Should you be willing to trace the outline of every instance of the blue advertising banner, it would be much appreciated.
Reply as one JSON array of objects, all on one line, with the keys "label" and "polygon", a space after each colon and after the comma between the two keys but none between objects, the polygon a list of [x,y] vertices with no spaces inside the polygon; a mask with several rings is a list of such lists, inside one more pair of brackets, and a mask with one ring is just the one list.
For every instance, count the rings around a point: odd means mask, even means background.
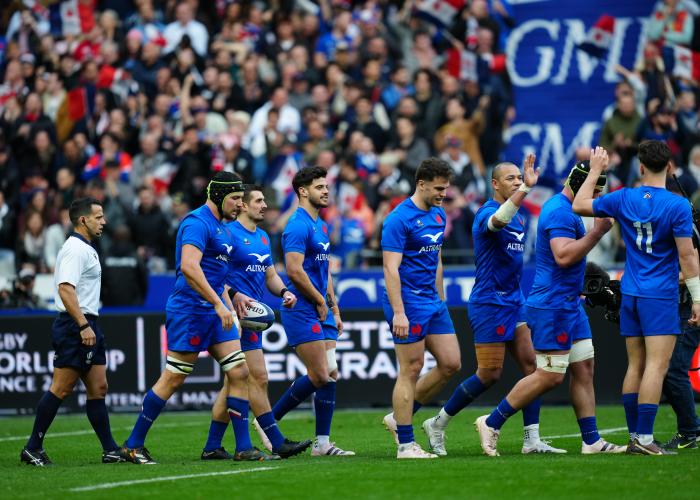
[{"label": "blue advertising banner", "polygon": [[[656,2],[651,0],[590,0],[583,2],[575,0],[510,0],[517,25],[509,35],[506,46],[507,68],[513,84],[516,110],[516,119],[507,133],[508,147],[504,158],[518,163],[530,152],[537,154],[542,171],[541,184],[556,189],[572,162],[577,147],[594,145],[599,135],[604,109],[614,101],[614,86],[621,79],[616,70],[617,64],[631,70],[643,52],[645,28]],[[615,29],[608,38],[608,49],[600,60],[577,48],[585,39],[589,31],[603,15],[613,16]]]}]

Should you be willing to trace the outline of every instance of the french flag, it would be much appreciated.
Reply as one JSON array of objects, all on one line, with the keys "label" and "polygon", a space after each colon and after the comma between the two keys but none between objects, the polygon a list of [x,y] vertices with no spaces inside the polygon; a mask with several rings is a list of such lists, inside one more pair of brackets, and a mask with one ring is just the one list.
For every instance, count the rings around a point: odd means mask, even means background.
[{"label": "french flag", "polygon": [[458,12],[465,6],[465,0],[418,0],[415,7],[417,15],[431,22],[441,28],[449,28]]},{"label": "french flag", "polygon": [[65,0],[52,4],[49,8],[49,17],[51,34],[55,36],[78,35],[82,33],[86,33],[88,29],[86,22],[89,16],[86,16],[80,11],[90,7],[79,4],[78,0]]},{"label": "french flag", "polygon": [[615,18],[609,15],[603,14],[596,22],[587,33],[584,41],[578,45],[578,48],[596,58],[603,58],[607,53],[611,45],[615,26]]},{"label": "french flag", "polygon": [[474,52],[466,50],[459,50],[455,48],[447,49],[447,57],[445,67],[449,74],[463,82],[470,81],[478,81],[477,62],[477,56]]},{"label": "french flag", "polygon": [[687,80],[700,81],[700,53],[694,52],[688,48],[675,45],[676,46],[664,46],[662,52],[666,73],[670,74],[674,77]]}]

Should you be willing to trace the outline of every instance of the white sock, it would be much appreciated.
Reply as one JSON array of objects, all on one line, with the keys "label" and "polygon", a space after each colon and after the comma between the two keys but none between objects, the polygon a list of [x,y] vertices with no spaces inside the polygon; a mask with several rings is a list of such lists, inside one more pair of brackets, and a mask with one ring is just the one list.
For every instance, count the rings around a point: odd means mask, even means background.
[{"label": "white sock", "polygon": [[525,444],[530,443],[534,444],[540,440],[539,429],[539,423],[533,424],[524,427],[524,440]]},{"label": "white sock", "polygon": [[438,414],[435,418],[433,422],[435,427],[440,428],[438,429],[444,430],[447,426],[452,417],[452,416],[447,413],[442,407]]},{"label": "white sock", "polygon": [[325,446],[330,444],[329,437],[330,436],[324,435],[326,436],[320,435],[316,435],[316,440],[319,446]]},{"label": "white sock", "polygon": [[642,445],[648,445],[652,443],[653,441],[653,434],[638,434],[637,437],[638,442]]}]

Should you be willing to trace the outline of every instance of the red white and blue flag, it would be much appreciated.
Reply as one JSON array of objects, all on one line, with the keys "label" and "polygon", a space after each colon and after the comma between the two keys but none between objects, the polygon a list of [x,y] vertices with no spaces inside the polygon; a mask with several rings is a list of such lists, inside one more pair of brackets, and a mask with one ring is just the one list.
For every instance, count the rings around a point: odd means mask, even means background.
[{"label": "red white and blue flag", "polygon": [[694,52],[688,48],[675,45],[673,46],[664,46],[662,52],[666,73],[678,78],[687,80],[700,81],[700,53]]},{"label": "red white and blue flag", "polygon": [[455,17],[465,5],[465,0],[418,0],[415,7],[417,15],[431,22],[441,28],[446,28],[450,27]]},{"label": "red white and blue flag", "polygon": [[605,57],[610,47],[612,42],[615,24],[615,18],[609,15],[603,14],[596,22],[587,33],[584,41],[578,45],[578,48],[594,57],[601,58]]},{"label": "red white and blue flag", "polygon": [[71,35],[75,36],[88,31],[88,26],[84,25],[88,18],[84,15],[81,15],[81,9],[90,7],[79,5],[78,0],[64,0],[53,4],[49,8],[49,16],[51,33],[56,36],[62,36]]},{"label": "red white and blue flag", "polygon": [[447,57],[445,67],[448,73],[462,82],[473,81],[478,81],[477,62],[477,54],[468,50],[459,50],[455,48],[447,49]]}]

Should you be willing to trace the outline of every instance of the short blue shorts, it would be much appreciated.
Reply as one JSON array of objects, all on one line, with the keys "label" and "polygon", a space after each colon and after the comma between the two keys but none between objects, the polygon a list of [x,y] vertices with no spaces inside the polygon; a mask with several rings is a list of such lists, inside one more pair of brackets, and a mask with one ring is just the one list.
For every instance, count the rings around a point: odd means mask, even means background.
[{"label": "short blue shorts", "polygon": [[677,299],[657,299],[632,296],[623,294],[620,313],[620,330],[622,336],[632,337],[666,335],[677,335],[681,333]]},{"label": "short blue shorts", "polygon": [[335,322],[326,326],[319,321],[316,310],[306,307],[298,308],[299,302],[296,307],[290,309],[280,308],[280,317],[288,340],[288,344],[292,347],[305,343],[321,340],[337,340],[337,329],[333,327]]},{"label": "short blue shorts", "polygon": [[96,343],[92,346],[87,346],[82,343],[78,324],[66,313],[60,313],[53,323],[52,328],[52,344],[54,351],[54,357],[53,366],[60,368],[73,368],[82,372],[89,371],[93,365],[106,365],[106,357],[104,337],[97,323],[97,317],[89,315],[86,318],[96,336]]},{"label": "short blue shorts", "polygon": [[476,304],[468,303],[468,319],[472,328],[475,344],[507,342],[513,340],[516,328],[518,323],[526,322],[524,306],[512,306],[489,304]]},{"label": "short blue shorts", "polygon": [[[455,334],[455,329],[449,311],[445,303],[439,300],[430,302],[412,303],[404,302],[405,311],[409,322],[409,336],[403,339],[399,339],[394,336],[393,340],[395,344],[408,344],[422,341],[427,335],[450,334]],[[393,320],[393,310],[386,297],[383,301],[383,308],[385,317],[391,329],[393,329],[392,318]]]},{"label": "short blue shorts", "polygon": [[245,352],[255,350],[262,349],[262,340],[263,332],[258,332],[246,329],[243,328],[241,338],[241,349]]},{"label": "short blue shorts", "polygon": [[195,314],[173,313],[166,311],[166,330],[169,350],[179,352],[199,352],[206,351],[211,345],[239,339],[238,331],[235,325],[225,332],[222,327],[220,318],[215,314],[199,315]]},{"label": "short blue shorts", "polygon": [[532,332],[533,346],[536,351],[543,351],[570,350],[574,341],[592,338],[592,335],[587,315],[581,303],[578,308],[573,310],[557,309],[541,309],[528,306],[526,310],[527,322]]}]

